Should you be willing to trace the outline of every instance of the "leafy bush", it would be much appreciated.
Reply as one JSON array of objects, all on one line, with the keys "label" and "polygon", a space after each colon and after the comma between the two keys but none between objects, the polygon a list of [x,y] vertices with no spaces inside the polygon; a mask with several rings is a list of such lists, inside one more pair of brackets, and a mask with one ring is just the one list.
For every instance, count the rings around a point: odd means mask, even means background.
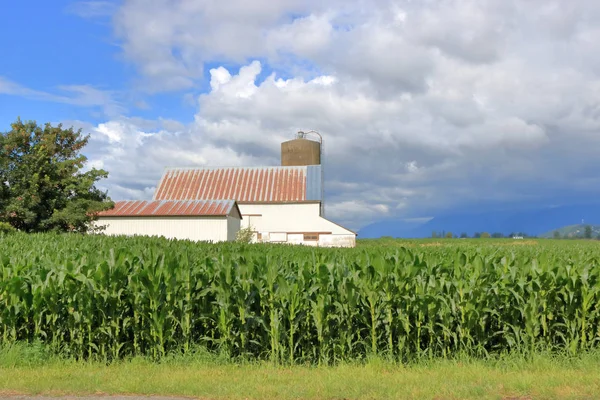
[{"label": "leafy bush", "polygon": [[248,225],[248,227],[240,229],[236,235],[236,241],[240,243],[244,243],[248,244],[252,242],[254,235],[254,231],[252,227]]},{"label": "leafy bush", "polygon": [[0,222],[0,234],[7,234],[14,233],[17,231],[13,226],[6,222]]}]

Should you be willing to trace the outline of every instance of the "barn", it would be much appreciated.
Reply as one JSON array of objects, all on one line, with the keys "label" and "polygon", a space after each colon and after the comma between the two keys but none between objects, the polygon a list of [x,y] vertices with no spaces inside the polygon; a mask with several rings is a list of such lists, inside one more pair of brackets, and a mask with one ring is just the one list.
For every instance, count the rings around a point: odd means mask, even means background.
[{"label": "barn", "polygon": [[[293,140],[281,144],[281,166],[246,167],[166,168],[157,186],[152,200],[145,207],[160,207],[183,211],[172,211],[189,214],[173,215],[148,215],[151,211],[140,211],[135,207],[136,202],[117,202],[115,209],[100,213],[98,223],[107,226],[106,234],[136,234],[159,235],[196,240],[233,240],[235,228],[251,228],[255,242],[299,244],[324,247],[355,247],[356,233],[324,217],[323,167],[321,163],[321,143],[311,140],[302,135]],[[194,210],[193,204],[199,204],[197,209],[202,210],[200,204],[216,203],[229,205],[218,211],[219,215],[209,215],[212,210],[206,211],[201,215],[192,215],[195,211],[189,211],[181,204],[188,204],[189,210]],[[226,234],[224,230],[207,222],[226,217],[232,220]],[[183,224],[181,229],[177,229],[177,224]]]},{"label": "barn", "polygon": [[104,233],[110,235],[130,235],[163,236],[170,239],[186,239],[196,241],[210,241],[215,242],[235,240],[237,234],[240,229],[241,214],[236,202],[232,200],[191,200],[169,201],[137,201],[117,201],[114,208],[100,213],[96,225],[105,227]]}]

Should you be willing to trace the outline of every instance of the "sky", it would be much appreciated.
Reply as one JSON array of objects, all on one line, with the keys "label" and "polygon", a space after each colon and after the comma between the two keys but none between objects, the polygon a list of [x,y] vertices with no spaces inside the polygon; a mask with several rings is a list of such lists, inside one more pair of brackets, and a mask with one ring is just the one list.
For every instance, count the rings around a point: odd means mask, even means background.
[{"label": "sky", "polygon": [[86,150],[88,166],[108,170],[109,178],[97,184],[115,200],[151,198],[164,167],[279,165],[280,142],[291,139],[298,130],[315,130],[323,134],[327,217],[354,229],[385,219],[418,220],[443,213],[565,205],[586,199],[595,200],[600,193],[600,52],[600,2],[589,0],[367,0],[124,0],[120,1],[23,0],[6,3],[0,12],[0,44],[5,56],[0,59],[0,131],[9,131],[11,122],[19,118],[80,128],[91,137]]}]

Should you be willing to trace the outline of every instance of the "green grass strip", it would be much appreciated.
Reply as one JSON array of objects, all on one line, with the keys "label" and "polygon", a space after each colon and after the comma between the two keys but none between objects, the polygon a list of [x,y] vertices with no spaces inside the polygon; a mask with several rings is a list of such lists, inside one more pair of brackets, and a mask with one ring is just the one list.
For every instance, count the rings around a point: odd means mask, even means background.
[{"label": "green grass strip", "polygon": [[508,356],[494,360],[434,360],[406,365],[393,364],[380,359],[372,359],[366,362],[314,367],[305,366],[279,367],[266,362],[252,363],[233,363],[208,354],[197,353],[193,356],[170,357],[159,363],[140,357],[108,364],[97,362],[81,362],[63,359],[26,347],[14,347],[0,351],[0,396],[15,394],[42,395],[121,395],[126,394],[194,397],[205,399],[506,399],[510,398],[553,399],[570,399],[595,398],[600,392],[600,353],[588,353],[573,357],[537,354],[530,358]]}]

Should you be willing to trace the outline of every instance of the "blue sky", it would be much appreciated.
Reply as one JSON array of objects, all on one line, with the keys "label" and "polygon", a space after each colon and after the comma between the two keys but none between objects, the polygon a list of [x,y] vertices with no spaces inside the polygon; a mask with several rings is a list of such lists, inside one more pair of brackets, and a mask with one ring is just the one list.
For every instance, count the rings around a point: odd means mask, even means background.
[{"label": "blue sky", "polygon": [[[68,85],[87,85],[107,90],[121,89],[125,85],[131,73],[117,58],[118,47],[110,39],[110,23],[93,23],[69,12],[68,8],[73,2],[60,0],[49,2],[41,0],[24,0],[17,2],[11,2],[5,10],[5,17],[0,27],[0,45],[9,56],[0,59],[0,70],[3,77],[25,88],[58,96],[64,94],[58,87]],[[1,94],[0,99],[0,122],[4,129],[19,115],[26,119],[35,119],[41,121],[57,121],[65,119],[74,119],[99,120],[91,110],[53,101],[36,100],[28,96]]]},{"label": "blue sky", "polygon": [[377,220],[424,218],[472,209],[485,210],[552,206],[597,198],[599,192],[597,149],[600,144],[600,58],[596,54],[600,5],[593,1],[533,0],[529,2],[438,0],[428,2],[374,0],[368,3],[360,1],[270,0],[211,2],[201,0],[45,1],[23,0],[5,4],[0,33],[0,45],[7,57],[0,59],[0,129],[6,130],[17,117],[80,127],[92,137],[86,152],[90,166],[106,168],[111,176],[103,184],[114,199],[149,198],[165,166],[240,165],[271,165],[279,163],[279,144],[299,130],[317,129],[325,138],[326,192],[328,216],[355,229]]},{"label": "blue sky", "polygon": [[[193,120],[193,106],[186,102],[182,92],[147,94],[136,88],[137,70],[124,59],[119,42],[114,38],[110,12],[122,3],[118,1],[96,2],[104,5],[97,15],[85,15],[85,5],[95,3],[66,0],[47,1],[41,0],[24,0],[11,3],[6,10],[8,16],[0,26],[0,45],[11,56],[0,60],[0,76],[24,90],[38,92],[13,95],[0,93],[0,125],[5,131],[17,117],[45,122],[80,120],[95,124],[106,120],[107,114],[102,104],[88,106],[66,103],[56,98],[77,99],[77,92],[68,88],[76,86],[107,92],[120,109],[117,114],[151,119],[158,117],[176,119],[184,123]],[[189,93],[206,90],[207,81],[200,81]]]},{"label": "blue sky", "polygon": [[[210,77],[208,72],[211,68],[223,65],[237,70],[241,64],[229,61],[209,61],[204,64],[205,72],[190,89],[149,94],[139,87],[139,72],[122,54],[120,41],[113,36],[112,12],[121,5],[122,1],[86,1],[58,0],[50,2],[43,0],[24,0],[8,5],[8,16],[0,27],[0,45],[12,56],[0,60],[0,71],[3,78],[26,89],[42,92],[48,96],[75,98],[74,93],[63,87],[78,86],[109,92],[113,99],[122,109],[119,114],[150,119],[160,117],[188,123],[193,120],[194,107],[189,102],[188,97],[207,91]],[[0,126],[6,130],[18,115],[25,119],[56,122],[67,120],[82,120],[96,124],[105,120],[107,116],[100,105],[88,107],[62,103],[53,98],[44,99],[37,95],[13,95],[0,93]],[[260,83],[272,70],[266,67],[256,81]],[[22,29],[26,20],[28,29]],[[95,2],[101,6],[92,7]]]}]

